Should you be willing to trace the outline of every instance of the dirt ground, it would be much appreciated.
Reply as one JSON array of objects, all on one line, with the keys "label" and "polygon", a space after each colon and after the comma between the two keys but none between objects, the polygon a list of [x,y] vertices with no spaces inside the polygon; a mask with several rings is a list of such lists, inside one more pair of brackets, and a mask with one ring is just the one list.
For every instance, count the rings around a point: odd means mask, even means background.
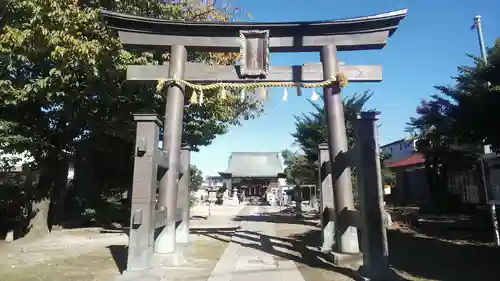
[{"label": "dirt ground", "polygon": [[101,233],[96,229],[89,229],[85,231],[53,231],[51,235],[41,240],[27,242],[20,240],[8,245],[3,245],[0,254],[0,280],[18,281],[25,280],[97,280],[117,275],[119,271],[110,250],[110,245],[125,245],[127,241],[127,235],[120,233]]},{"label": "dirt ground", "polygon": [[[472,240],[458,239],[444,239],[442,235],[436,236],[424,233],[424,231],[417,231],[405,229],[393,229],[388,232],[390,259],[392,267],[402,276],[409,280],[442,280],[446,281],[477,280],[499,280],[500,272],[500,267],[497,265],[500,260],[500,249],[494,246],[489,242],[481,242]],[[470,236],[469,232],[466,236]]]},{"label": "dirt ground", "polygon": [[[101,233],[97,230],[90,231],[54,231],[51,236],[43,240],[24,244],[15,243],[8,245],[2,245],[0,251],[0,280],[4,281],[47,280],[53,281],[66,280],[91,281],[114,280],[126,266],[126,250],[127,236],[122,233]],[[177,270],[171,270],[171,280],[176,281],[191,279],[206,280],[228,243],[195,234],[191,234],[192,243],[183,249],[183,253],[187,266],[182,266]]]},{"label": "dirt ground", "polygon": [[[500,259],[500,249],[491,244],[491,238],[485,239],[486,234],[482,231],[475,233],[466,230],[442,228],[437,232],[438,226],[433,226],[432,230],[424,227],[419,231],[402,228],[393,228],[388,231],[388,236],[390,259],[391,266],[394,274],[391,279],[398,280],[427,281],[434,280],[448,281],[491,280],[499,280],[500,270],[498,263]],[[330,263],[327,259],[311,249],[318,247],[321,242],[321,233],[314,220],[299,220],[295,218],[289,219],[272,219],[279,222],[277,226],[277,236],[286,237],[293,241],[294,249],[301,256],[295,262],[306,281],[333,281],[356,280],[356,276],[351,268],[337,267]]]},{"label": "dirt ground", "polygon": [[[30,280],[64,281],[68,280],[89,281],[105,281],[114,280],[126,268],[128,236],[122,231],[111,231],[100,228],[85,228],[87,229],[55,230],[45,238],[34,241],[18,240],[12,243],[0,243],[0,281],[26,281]],[[242,206],[231,208],[214,208],[211,216],[207,218],[208,212],[204,206],[200,206],[192,213],[196,214],[191,221],[191,228],[190,243],[184,246],[179,245],[186,263],[174,268],[169,268],[169,279],[173,281],[195,280],[207,280],[215,265],[224,251],[228,243],[216,238],[232,236],[238,223],[232,222],[232,216],[239,212]],[[229,229],[218,234],[214,234],[213,238],[200,234],[203,230],[214,227]]]},{"label": "dirt ground", "polygon": [[276,234],[282,239],[286,239],[293,247],[291,254],[286,257],[293,260],[306,281],[348,281],[355,280],[355,275],[352,269],[342,267],[338,267],[331,263],[331,258],[326,254],[318,251],[321,242],[321,238],[318,226],[318,220],[311,217],[314,216],[305,214],[305,218],[299,219],[290,214],[279,214],[271,215],[271,220],[276,222]]},{"label": "dirt ground", "polygon": [[[125,267],[127,237],[124,233],[103,231],[98,229],[55,231],[47,238],[32,242],[20,241],[8,244],[0,244],[0,281],[40,280],[60,281],[67,280],[89,281],[98,280],[114,280]],[[437,280],[447,281],[476,280],[498,280],[500,273],[498,262],[500,258],[500,249],[492,246],[490,242],[479,239],[473,240],[471,232],[464,235],[457,234],[458,230],[452,235],[445,235],[448,231],[433,232],[428,230],[416,231],[398,228],[389,230],[388,235],[391,266],[396,273],[395,279],[420,281]],[[341,281],[356,280],[353,269],[333,266],[326,255],[317,251],[321,238],[317,220],[312,218],[298,219],[285,213],[270,214],[268,220],[276,224],[276,237],[270,237],[273,242],[291,246],[285,251],[275,247],[271,249],[276,259],[289,259],[294,261],[306,281]],[[237,225],[226,217],[221,217],[210,220],[201,219],[193,225],[190,244],[182,248],[186,263],[176,268],[169,268],[170,279],[174,281],[203,281],[207,279],[226,247],[228,239],[232,236],[231,229],[221,233],[220,228],[228,228]],[[218,233],[212,233],[211,237],[203,234],[203,229],[209,227],[218,228]]]}]

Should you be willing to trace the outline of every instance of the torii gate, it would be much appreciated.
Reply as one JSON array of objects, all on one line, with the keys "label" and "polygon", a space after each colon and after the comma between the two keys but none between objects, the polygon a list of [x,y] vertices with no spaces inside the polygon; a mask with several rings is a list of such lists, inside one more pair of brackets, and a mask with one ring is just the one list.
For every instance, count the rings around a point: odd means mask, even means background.
[{"label": "torii gate", "polygon": [[[385,46],[389,37],[395,32],[401,20],[406,16],[406,9],[371,16],[327,21],[270,23],[226,22],[181,22],[141,17],[106,11],[102,11],[103,18],[111,29],[116,30],[123,46],[133,48],[170,50],[170,63],[163,65],[132,65],[127,68],[127,80],[169,80],[165,118],[165,135],[163,148],[168,154],[168,169],[166,175],[160,184],[159,195],[159,205],[163,207],[176,206],[179,172],[184,101],[184,90],[187,82],[202,84],[220,82],[241,83],[268,82],[317,83],[324,85],[323,90],[327,124],[329,157],[336,164],[337,158],[348,151],[341,92],[346,77],[349,82],[377,82],[382,80],[382,68],[377,65],[341,65],[337,59],[337,51],[347,51],[379,49]],[[330,166],[330,171],[334,185],[334,202],[337,218],[354,207],[350,168],[344,164],[339,173],[338,167]],[[242,55],[241,66],[216,66],[187,62],[187,50],[207,52],[240,52]],[[322,62],[291,66],[269,66],[269,52],[320,52]],[[156,241],[154,249],[155,253],[172,253],[175,249],[175,207],[166,209],[166,226]],[[359,253],[357,231],[355,227],[340,223],[340,218],[336,225],[336,241],[337,251],[344,253]]]}]

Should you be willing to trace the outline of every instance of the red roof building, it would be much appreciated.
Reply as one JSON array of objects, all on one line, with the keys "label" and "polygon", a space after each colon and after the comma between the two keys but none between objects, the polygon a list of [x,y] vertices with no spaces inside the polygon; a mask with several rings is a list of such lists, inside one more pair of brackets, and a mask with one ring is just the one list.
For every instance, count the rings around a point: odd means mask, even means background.
[{"label": "red roof building", "polygon": [[396,161],[387,163],[387,167],[392,168],[403,167],[416,165],[424,163],[425,160],[423,155],[422,154],[418,152],[414,152],[409,156],[403,159]]}]

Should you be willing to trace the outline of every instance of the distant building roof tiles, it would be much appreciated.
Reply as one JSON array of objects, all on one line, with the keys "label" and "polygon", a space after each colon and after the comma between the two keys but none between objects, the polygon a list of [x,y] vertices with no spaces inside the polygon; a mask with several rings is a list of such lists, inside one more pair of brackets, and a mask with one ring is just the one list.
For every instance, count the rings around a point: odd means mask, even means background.
[{"label": "distant building roof tiles", "polygon": [[283,166],[281,161],[279,152],[232,152],[228,162],[228,168],[224,172],[220,172],[221,175],[227,174],[231,174],[232,177],[277,177],[279,173],[283,173]]},{"label": "distant building roof tiles", "polygon": [[420,153],[418,152],[414,152],[416,153],[413,153],[409,156],[403,159],[396,161],[387,163],[387,167],[392,168],[400,167],[409,166],[420,164],[425,162],[424,156]]}]

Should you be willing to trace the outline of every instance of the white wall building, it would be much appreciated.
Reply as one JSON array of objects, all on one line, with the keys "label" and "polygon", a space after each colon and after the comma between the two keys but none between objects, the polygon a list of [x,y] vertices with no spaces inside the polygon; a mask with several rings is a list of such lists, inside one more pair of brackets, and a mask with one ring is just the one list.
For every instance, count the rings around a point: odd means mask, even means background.
[{"label": "white wall building", "polygon": [[[0,171],[4,171],[10,169],[7,171],[14,172],[22,172],[24,164],[30,163],[35,161],[28,151],[24,151],[23,153],[5,153],[0,149]],[[74,167],[70,164],[68,171],[68,180],[72,180],[74,177]]]},{"label": "white wall building", "polygon": [[26,151],[22,153],[4,153],[1,149],[0,152],[0,170],[5,170],[3,169],[12,167],[11,171],[18,172],[22,171],[22,166],[27,163],[33,162],[34,158]]},{"label": "white wall building", "polygon": [[380,148],[383,153],[390,155],[390,158],[386,159],[388,163],[398,161],[404,159],[408,157],[416,151],[416,144],[417,138],[413,137],[407,137],[409,138],[404,138],[381,146]]},{"label": "white wall building", "polygon": [[[215,200],[216,193],[214,192],[209,192],[209,190],[217,190],[224,185],[222,178],[219,176],[208,176],[204,175],[204,179],[200,188],[196,191],[194,195],[199,202],[203,202],[204,201],[209,197],[214,199]],[[228,198],[228,191],[226,190],[223,195],[223,198],[226,199]]]}]

